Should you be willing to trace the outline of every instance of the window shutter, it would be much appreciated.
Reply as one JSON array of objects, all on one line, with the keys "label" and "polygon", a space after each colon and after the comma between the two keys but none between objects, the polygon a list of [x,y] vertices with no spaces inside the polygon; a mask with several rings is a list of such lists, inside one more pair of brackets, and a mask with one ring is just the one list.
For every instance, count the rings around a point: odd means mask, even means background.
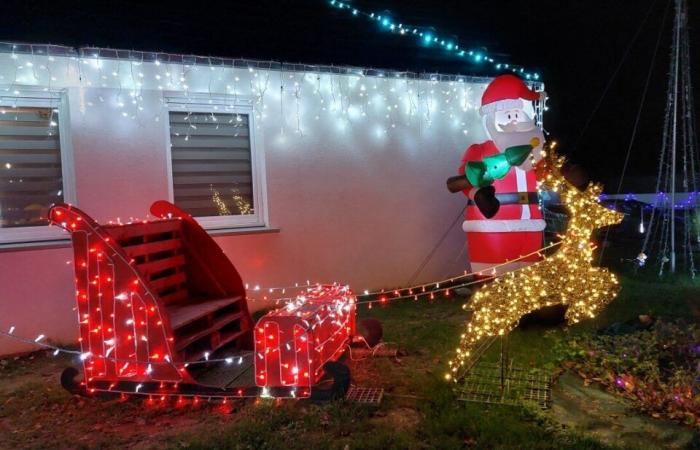
[{"label": "window shutter", "polygon": [[0,107],[0,228],[44,225],[48,224],[47,215],[49,206],[54,203],[63,201],[63,186],[57,110],[50,108],[28,107],[4,108]]},{"label": "window shutter", "polygon": [[254,213],[249,119],[247,114],[223,113],[170,112],[170,134],[174,199],[175,204],[197,217],[245,215]]}]

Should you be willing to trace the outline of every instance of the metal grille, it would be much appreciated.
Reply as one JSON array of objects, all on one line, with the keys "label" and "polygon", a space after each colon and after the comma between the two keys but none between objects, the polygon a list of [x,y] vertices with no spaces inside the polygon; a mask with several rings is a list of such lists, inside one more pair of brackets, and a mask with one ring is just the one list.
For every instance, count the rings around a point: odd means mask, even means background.
[{"label": "metal grille", "polygon": [[351,386],[346,395],[346,401],[363,404],[379,405],[383,396],[384,390],[383,388],[371,388]]},{"label": "metal grille", "polygon": [[479,362],[467,373],[457,389],[459,396],[459,400],[474,402],[513,405],[524,403],[532,403],[546,410],[551,404],[551,397],[552,377],[545,371],[538,369],[527,369],[514,367],[511,360],[507,364]]}]

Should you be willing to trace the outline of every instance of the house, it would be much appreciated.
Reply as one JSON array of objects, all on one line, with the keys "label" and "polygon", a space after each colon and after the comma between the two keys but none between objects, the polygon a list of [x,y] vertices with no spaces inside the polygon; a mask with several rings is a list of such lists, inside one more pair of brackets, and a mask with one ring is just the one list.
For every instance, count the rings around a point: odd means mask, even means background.
[{"label": "house", "polygon": [[[117,50],[9,43],[0,46],[0,329],[14,328],[16,335],[31,337],[42,334],[59,343],[75,342],[77,335],[71,243],[63,230],[47,226],[46,211],[53,202],[72,202],[100,222],[126,222],[144,219],[153,200],[167,199],[192,213],[211,233],[249,285],[253,311],[275,303],[267,288],[315,282],[344,282],[357,291],[404,285],[410,281],[433,280],[460,273],[467,268],[460,219],[464,197],[447,193],[444,180],[455,173],[463,151],[469,143],[485,139],[478,110],[487,78],[374,70],[350,67],[320,66]],[[0,338],[0,356],[32,349],[30,345]],[[437,251],[421,271],[416,269],[440,242]]]}]

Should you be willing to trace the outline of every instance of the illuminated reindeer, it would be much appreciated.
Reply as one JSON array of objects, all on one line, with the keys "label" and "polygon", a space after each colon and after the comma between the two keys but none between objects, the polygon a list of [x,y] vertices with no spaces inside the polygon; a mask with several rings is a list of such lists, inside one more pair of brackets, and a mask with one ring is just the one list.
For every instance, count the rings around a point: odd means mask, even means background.
[{"label": "illuminated reindeer", "polygon": [[614,299],[619,290],[617,277],[606,269],[592,266],[594,245],[591,241],[592,232],[597,228],[618,224],[622,218],[622,214],[601,206],[598,197],[602,190],[601,185],[593,184],[580,191],[563,177],[564,158],[554,156],[543,162],[541,184],[545,187],[560,194],[562,202],[568,209],[570,217],[566,232],[560,239],[558,252],[525,268],[509,272],[477,291],[469,304],[463,306],[474,312],[458,347],[456,358],[450,361],[450,369],[445,378],[457,381],[467,368],[466,363],[476,343],[483,338],[506,334],[516,326],[522,316],[547,306],[560,304],[568,306],[566,317],[568,323],[573,324],[585,318],[592,318],[604,306]]}]

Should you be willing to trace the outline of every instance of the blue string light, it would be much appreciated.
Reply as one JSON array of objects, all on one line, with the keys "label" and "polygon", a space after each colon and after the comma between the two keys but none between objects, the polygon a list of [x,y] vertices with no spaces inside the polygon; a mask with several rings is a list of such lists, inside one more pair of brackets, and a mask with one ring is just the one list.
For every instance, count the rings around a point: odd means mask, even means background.
[{"label": "blue string light", "polygon": [[424,46],[443,50],[459,59],[483,66],[487,64],[499,71],[508,70],[518,74],[528,80],[539,80],[540,76],[538,72],[528,71],[523,67],[498,61],[483,51],[466,50],[453,40],[444,39],[437,33],[429,31],[427,27],[409,26],[402,23],[396,23],[388,16],[363,11],[350,5],[349,3],[337,0],[329,0],[330,6],[341,10],[348,10],[352,16],[362,16],[371,21],[378,23],[381,29],[387,30],[392,33],[397,33],[402,36],[414,36],[419,38],[418,42]]}]

